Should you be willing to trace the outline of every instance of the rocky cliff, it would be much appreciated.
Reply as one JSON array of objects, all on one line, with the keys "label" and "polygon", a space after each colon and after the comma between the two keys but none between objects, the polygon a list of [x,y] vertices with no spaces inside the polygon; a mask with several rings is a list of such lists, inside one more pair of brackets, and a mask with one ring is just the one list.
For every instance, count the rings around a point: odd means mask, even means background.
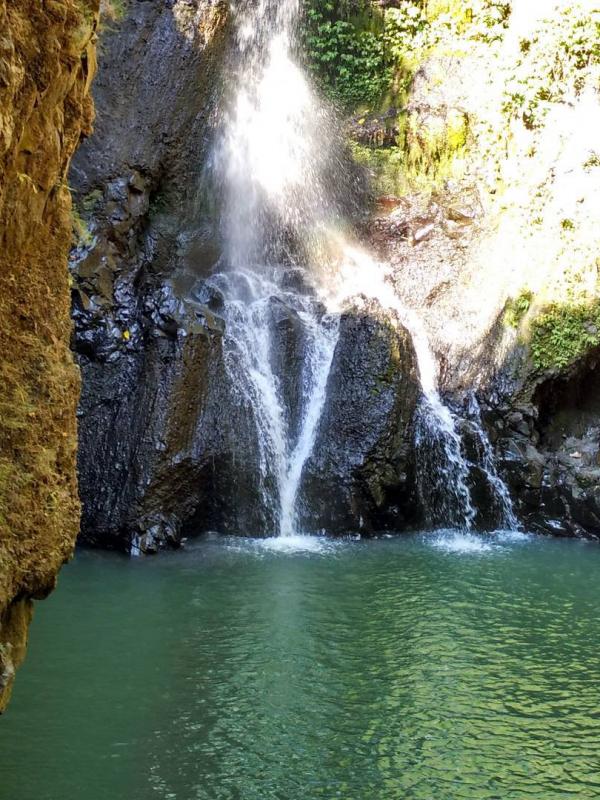
[{"label": "rocky cliff", "polygon": [[[222,385],[223,363],[218,357],[221,328],[208,298],[198,300],[192,292],[195,283],[214,263],[215,253],[210,233],[197,223],[207,199],[202,181],[227,24],[226,5],[206,0],[168,2],[135,3],[103,34],[103,56],[94,90],[98,112],[95,135],[78,152],[70,173],[82,222],[78,245],[73,254],[75,348],[84,377],[80,413],[79,473],[83,505],[82,538],[87,541],[126,549],[135,537],[143,547],[176,539],[180,521],[207,496],[208,484],[201,478],[215,469],[211,454],[204,446],[205,438],[220,437],[218,420],[224,401],[207,395],[208,387]],[[200,455],[181,458],[172,472],[172,457],[190,449]],[[185,486],[199,487],[187,498]],[[200,439],[194,437],[202,420]]]},{"label": "rocky cliff", "polygon": [[0,0],[0,511],[0,711],[8,700],[15,668],[23,657],[32,598],[42,598],[53,588],[60,565],[71,555],[80,522],[76,480],[76,410],[80,380],[69,349],[71,330],[67,260],[72,234],[71,198],[66,178],[70,159],[82,135],[90,132],[94,107],[88,94],[95,67],[95,40],[98,0]]},{"label": "rocky cliff", "polygon": [[[598,111],[598,15],[588,0],[554,2],[546,8],[520,0],[417,0],[326,4],[306,0],[305,56],[316,82],[346,120],[347,144],[371,188],[372,212],[362,220],[363,241],[390,266],[397,297],[420,316],[440,368],[441,390],[465,429],[461,432],[472,492],[482,500],[477,524],[491,525],[476,451],[481,448],[480,412],[470,418],[474,392],[500,473],[510,487],[522,524],[539,531],[593,537],[600,535],[598,409],[593,399],[600,342],[598,309],[597,148],[593,139]],[[253,415],[239,400],[227,368],[223,295],[207,282],[222,256],[213,224],[216,201],[205,169],[229,54],[227,3],[206,0],[131,2],[103,40],[103,62],[95,92],[99,113],[97,132],[78,153],[72,172],[80,218],[79,243],[73,254],[75,346],[83,376],[79,465],[83,506],[83,539],[96,544],[151,550],[179,542],[188,530],[267,531],[271,522],[258,501],[260,468]],[[307,464],[303,524],[312,529],[325,519],[330,530],[404,528],[424,523],[423,499],[417,496],[411,433],[418,396],[413,348],[404,335],[390,334],[391,314],[373,304],[368,313],[344,316],[314,454]],[[293,308],[273,303],[274,353],[292,397],[301,338]],[[324,484],[330,504],[317,503]]]},{"label": "rocky cliff", "polygon": [[[599,239],[596,215],[600,196],[598,147],[594,132],[599,119],[600,21],[597,5],[591,1],[531,3],[521,0],[412,0],[372,11],[366,35],[364,17],[350,18],[356,34],[384,44],[389,61],[378,68],[386,91],[369,95],[372,79],[359,101],[350,97],[348,133],[356,158],[370,174],[375,210],[365,232],[384,259],[393,265],[396,293],[421,315],[442,370],[442,388],[460,416],[468,393],[474,390],[486,409],[484,417],[502,473],[509,484],[524,526],[538,531],[595,538],[600,537],[600,419],[596,400],[600,341],[600,303]],[[326,88],[347,100],[345,85],[334,72],[322,75]],[[316,37],[315,55],[332,44]]]},{"label": "rocky cliff", "polygon": [[[255,415],[227,368],[223,292],[205,280],[218,269],[221,252],[214,211],[217,199],[206,174],[216,112],[222,87],[229,76],[227,4],[198,0],[190,2],[134,4],[103,41],[104,55],[94,91],[99,115],[95,135],[79,150],[71,173],[85,230],[73,255],[75,346],[83,376],[80,427],[79,471],[83,504],[82,540],[101,545],[148,551],[179,543],[188,531],[254,532],[276,530],[273,511],[261,501],[261,482],[273,483],[274,475],[262,475]],[[405,331],[397,332],[377,307],[343,322],[331,380],[332,404],[322,423],[320,459],[313,460],[306,481],[318,487],[326,472],[331,500],[329,528],[341,532],[347,525],[377,527],[386,496],[407,496],[408,438],[417,392],[414,352]],[[272,356],[294,425],[294,401],[302,382],[303,331],[297,311],[285,301],[285,291],[271,302],[269,317],[273,340]],[[290,269],[282,283],[305,292],[299,270]],[[343,418],[334,419],[351,395],[358,401]],[[305,513],[303,522],[312,527],[324,524],[317,514]],[[339,374],[343,364],[347,367],[354,351],[354,374]],[[337,462],[335,478],[328,467]],[[378,396],[380,409],[369,401]]]}]

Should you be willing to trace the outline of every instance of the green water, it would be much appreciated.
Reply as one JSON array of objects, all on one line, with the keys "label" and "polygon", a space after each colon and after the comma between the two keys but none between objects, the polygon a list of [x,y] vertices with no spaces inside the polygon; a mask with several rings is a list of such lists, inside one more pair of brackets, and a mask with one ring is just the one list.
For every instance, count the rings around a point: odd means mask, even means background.
[{"label": "green water", "polygon": [[19,675],[11,707],[0,723],[0,799],[5,800],[334,800],[408,800],[600,798],[600,548],[594,545],[529,538],[469,539],[448,534],[371,542],[313,543],[317,551],[276,552],[255,542],[203,541],[188,552],[143,561],[85,552],[63,571],[58,592],[38,607],[27,662]]}]

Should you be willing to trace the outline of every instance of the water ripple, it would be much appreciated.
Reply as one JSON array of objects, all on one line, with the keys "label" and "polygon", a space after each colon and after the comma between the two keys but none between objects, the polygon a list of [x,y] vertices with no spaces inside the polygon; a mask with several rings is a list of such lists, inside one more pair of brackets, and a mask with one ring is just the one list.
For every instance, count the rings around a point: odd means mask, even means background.
[{"label": "water ripple", "polygon": [[458,800],[554,800],[600,798],[600,651],[597,645],[600,604],[597,591],[600,551],[579,544],[495,533],[482,538],[445,532],[368,543],[321,540],[290,542],[207,540],[187,553],[141,564],[85,554],[68,571],[60,591],[41,609],[33,631],[31,655],[0,733],[3,778],[0,799],[108,800],[113,798],[183,800]]}]

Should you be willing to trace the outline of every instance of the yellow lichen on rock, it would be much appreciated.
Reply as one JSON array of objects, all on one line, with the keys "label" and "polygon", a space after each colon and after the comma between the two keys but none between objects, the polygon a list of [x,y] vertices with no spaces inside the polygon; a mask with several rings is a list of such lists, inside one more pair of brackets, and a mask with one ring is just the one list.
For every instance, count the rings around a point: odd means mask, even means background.
[{"label": "yellow lichen on rock", "polygon": [[44,597],[53,587],[60,565],[71,555],[78,529],[79,513],[76,479],[76,408],[80,380],[69,349],[71,327],[67,257],[71,239],[71,196],[65,180],[70,159],[82,135],[90,131],[94,110],[88,92],[95,68],[95,40],[98,0],[0,0],[0,269],[0,711],[7,701],[14,671],[23,654],[31,598]]}]

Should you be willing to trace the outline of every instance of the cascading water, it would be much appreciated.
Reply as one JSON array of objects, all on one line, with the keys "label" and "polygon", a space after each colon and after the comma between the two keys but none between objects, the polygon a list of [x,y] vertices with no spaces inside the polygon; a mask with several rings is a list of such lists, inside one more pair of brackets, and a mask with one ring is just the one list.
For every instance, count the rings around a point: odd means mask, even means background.
[{"label": "cascading water", "polygon": [[470,466],[463,453],[462,441],[457,429],[457,422],[449,407],[444,404],[438,390],[438,368],[423,323],[416,313],[403,304],[388,281],[388,271],[385,266],[374,261],[365,253],[355,248],[346,247],[343,293],[361,294],[376,299],[384,307],[396,312],[400,321],[410,332],[417,359],[422,396],[416,417],[415,434],[418,489],[422,506],[426,511],[429,525],[443,525],[471,529],[476,516],[469,486]]},{"label": "cascading water", "polygon": [[[438,392],[438,368],[420,318],[402,304],[389,282],[386,269],[339,235],[342,216],[331,187],[339,183],[340,170],[331,134],[334,125],[293,58],[294,34],[299,14],[300,0],[256,0],[232,7],[234,31],[233,84],[237,88],[224,115],[211,163],[213,178],[222,194],[223,271],[211,279],[225,300],[225,356],[231,384],[241,403],[250,406],[255,424],[259,459],[261,500],[273,531],[288,537],[297,532],[296,510],[304,466],[314,447],[319,422],[325,405],[327,383],[339,334],[339,315],[351,296],[365,295],[394,311],[412,335],[418,362],[422,391],[415,436],[419,493],[431,524],[472,528],[476,517],[469,481],[471,466],[465,456],[457,419]],[[301,354],[293,397],[289,397],[287,368],[277,356],[278,340],[275,317],[278,304],[291,325],[300,328]],[[478,428],[483,470],[500,505],[506,525],[516,527],[508,492],[495,470],[489,442],[481,424]],[[299,282],[289,281],[290,270],[303,272]]]},{"label": "cascading water", "polygon": [[474,393],[470,393],[468,400],[467,413],[476,437],[480,465],[493,491],[494,500],[498,507],[500,525],[508,530],[519,530],[520,526],[515,514],[512,502],[508,488],[497,471],[492,446],[483,424],[480,406]]},{"label": "cascading water", "polygon": [[[304,464],[313,450],[317,427],[325,401],[327,381],[338,337],[339,317],[326,314],[319,296],[319,283],[309,287],[310,274],[303,273],[301,287],[291,291],[284,286],[292,267],[309,264],[318,246],[319,233],[336,215],[336,208],[324,186],[328,155],[323,143],[324,113],[292,57],[293,37],[299,11],[299,0],[258,0],[232,8],[235,37],[236,91],[223,120],[212,161],[214,180],[225,191],[222,211],[225,271],[212,279],[225,298],[225,356],[230,379],[241,399],[250,405],[255,423],[261,473],[260,482],[262,501],[275,532],[287,537],[296,533],[296,503]],[[278,344],[273,316],[273,304],[278,302],[301,329],[302,360],[293,403],[285,395],[285,368],[274,355]]]},{"label": "cascading water", "polygon": [[[308,293],[283,290],[278,269],[274,268],[271,278],[251,270],[239,270],[214,276],[212,283],[227,298],[225,313],[226,324],[225,347],[226,365],[234,392],[251,405],[255,422],[261,475],[260,482],[262,501],[279,535],[291,536],[296,533],[296,503],[303,467],[313,448],[317,426],[325,402],[327,381],[338,337],[339,317],[325,313],[317,298]],[[275,358],[274,304],[280,304],[286,315],[297,321],[301,329],[302,360],[294,404],[286,403],[284,365]]]}]

